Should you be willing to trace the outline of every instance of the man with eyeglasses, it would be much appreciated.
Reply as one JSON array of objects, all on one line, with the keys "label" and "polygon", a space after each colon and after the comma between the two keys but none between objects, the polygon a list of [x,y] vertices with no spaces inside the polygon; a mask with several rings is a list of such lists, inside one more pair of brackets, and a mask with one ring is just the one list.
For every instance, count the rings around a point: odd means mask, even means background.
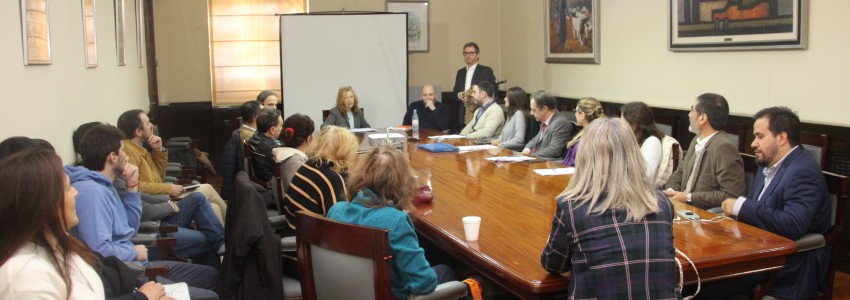
[{"label": "man with eyeglasses", "polygon": [[472,119],[474,111],[478,107],[477,102],[472,95],[467,95],[463,93],[469,90],[472,86],[482,81],[487,81],[492,83],[496,82],[493,70],[489,67],[478,64],[480,49],[476,42],[469,42],[464,45],[462,53],[466,66],[457,71],[456,79],[453,91],[459,101],[463,102],[465,106],[464,125]]}]

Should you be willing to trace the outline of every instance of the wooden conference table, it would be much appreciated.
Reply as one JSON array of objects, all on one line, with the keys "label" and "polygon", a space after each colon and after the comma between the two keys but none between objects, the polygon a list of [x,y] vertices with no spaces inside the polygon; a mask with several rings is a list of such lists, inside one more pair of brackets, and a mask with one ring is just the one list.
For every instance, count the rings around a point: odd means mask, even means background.
[{"label": "wooden conference table", "polygon": [[[417,206],[410,215],[421,238],[426,238],[446,252],[467,264],[486,277],[523,299],[551,298],[554,293],[564,293],[568,286],[568,274],[563,276],[551,275],[541,267],[540,255],[548,237],[556,208],[555,198],[568,185],[571,175],[541,176],[532,170],[564,167],[557,162],[534,162],[498,163],[487,161],[485,157],[514,155],[518,153],[503,149],[484,150],[467,152],[432,153],[416,148],[417,143],[432,143],[436,141],[425,137],[443,133],[423,131],[419,142],[409,142],[405,145],[416,173],[421,184],[430,184],[435,198],[431,204]],[[791,240],[730,219],[713,222],[677,222],[673,225],[676,247],[692,259],[703,282],[774,270],[783,267],[786,255],[796,252],[796,246]],[[478,242],[466,242],[461,217],[473,215],[482,217]],[[716,215],[676,201],[675,209],[689,209],[699,214],[703,220],[709,220]],[[686,284],[697,281],[693,268],[680,256],[684,271]],[[466,146],[470,141],[463,139],[450,139],[442,142]],[[364,146],[369,144],[368,139],[363,139]]]}]

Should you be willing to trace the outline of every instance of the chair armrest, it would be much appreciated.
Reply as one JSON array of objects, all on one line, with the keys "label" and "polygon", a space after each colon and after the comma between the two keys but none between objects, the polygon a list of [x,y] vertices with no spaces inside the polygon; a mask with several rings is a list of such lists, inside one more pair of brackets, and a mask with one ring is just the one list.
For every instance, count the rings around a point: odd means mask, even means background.
[{"label": "chair armrest", "polygon": [[147,247],[151,247],[156,246],[157,242],[157,239],[155,234],[151,233],[140,233],[130,238],[130,240],[132,244],[137,245],[144,245]]},{"label": "chair armrest", "polygon": [[295,236],[289,236],[291,237],[287,237],[281,238],[281,243],[282,251],[296,251],[297,247],[297,241]]},{"label": "chair armrest", "polygon": [[191,137],[187,137],[179,136],[177,137],[172,137],[168,139],[168,141],[181,142],[185,142],[189,143],[193,141],[192,140]]},{"label": "chair armrest", "polygon": [[154,233],[158,232],[159,225],[160,225],[158,221],[141,221],[139,227],[138,231],[140,234],[149,233]]},{"label": "chair armrest", "polygon": [[302,299],[302,293],[301,286],[300,282],[296,279],[283,275],[282,278],[283,291],[284,295],[283,299]]},{"label": "chair armrest", "polygon": [[149,281],[156,281],[156,277],[158,276],[163,277],[167,277],[169,273],[169,270],[167,266],[148,266],[144,268],[145,275]]},{"label": "chair armrest", "polygon": [[458,299],[467,296],[468,293],[466,284],[459,281],[451,281],[444,283],[440,284],[436,287],[435,291],[429,294],[425,295],[411,295],[409,299],[423,300],[438,299]]},{"label": "chair armrest", "polygon": [[804,234],[806,235],[795,241],[797,247],[797,253],[802,252],[820,248],[825,247],[826,243],[823,235],[814,233]]},{"label": "chair armrest", "polygon": [[271,226],[273,228],[283,228],[287,226],[287,220],[285,215],[277,215],[275,216],[271,216],[268,218]]},{"label": "chair armrest", "polygon": [[721,207],[716,207],[706,210],[711,213],[721,215],[719,214],[724,214],[723,208]]},{"label": "chair armrest", "polygon": [[179,181],[178,180],[176,177],[172,176],[164,176],[163,179],[164,182],[167,183],[175,184]]},{"label": "chair armrest", "polygon": [[175,225],[163,225],[161,224],[158,228],[159,235],[163,238],[168,237],[168,233],[177,232],[179,228]]}]

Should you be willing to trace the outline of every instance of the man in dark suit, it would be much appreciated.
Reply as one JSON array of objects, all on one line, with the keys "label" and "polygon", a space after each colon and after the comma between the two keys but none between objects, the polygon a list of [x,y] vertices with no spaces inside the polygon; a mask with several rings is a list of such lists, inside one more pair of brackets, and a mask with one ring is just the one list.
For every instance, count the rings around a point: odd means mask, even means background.
[{"label": "man in dark suit", "polygon": [[541,90],[531,95],[531,113],[539,123],[541,121],[541,127],[537,135],[526,144],[523,154],[530,155],[549,160],[557,160],[563,158],[565,147],[567,143],[572,137],[572,127],[570,121],[557,108],[557,102],[554,96],[545,91]]},{"label": "man in dark suit", "polygon": [[467,123],[472,118],[472,114],[477,107],[476,102],[470,95],[463,95],[463,92],[468,90],[474,85],[481,81],[488,81],[494,83],[496,82],[493,70],[489,67],[478,64],[480,51],[479,46],[474,42],[467,42],[463,48],[463,55],[466,66],[458,70],[454,87],[453,92],[457,97],[457,101],[462,101],[465,105],[464,123]]},{"label": "man in dark suit", "polygon": [[672,200],[687,203],[705,209],[719,207],[722,201],[729,197],[737,197],[745,194],[745,184],[743,162],[737,148],[730,140],[727,133],[723,131],[726,125],[729,113],[728,103],[723,96],[711,93],[705,93],[698,96],[689,113],[689,130],[697,135],[690,145],[682,164],[668,179],[664,193]]},{"label": "man in dark suit", "polygon": [[[723,201],[722,206],[725,214],[740,221],[796,241],[808,233],[826,234],[830,227],[831,207],[825,180],[817,162],[800,146],[799,117],[786,107],[771,107],[760,111],[754,115],[754,140],[752,145],[760,167],[753,182],[753,188],[748,197],[729,198]],[[819,287],[824,287],[827,269],[830,262],[830,249],[825,247],[815,250],[802,252],[788,256],[784,267],[779,272],[776,283],[767,294],[782,299],[809,299],[818,296]],[[766,276],[762,274],[717,283],[722,287],[706,289],[709,293],[728,293],[732,295],[749,292]],[[707,299],[720,299],[727,295],[707,294]]]}]

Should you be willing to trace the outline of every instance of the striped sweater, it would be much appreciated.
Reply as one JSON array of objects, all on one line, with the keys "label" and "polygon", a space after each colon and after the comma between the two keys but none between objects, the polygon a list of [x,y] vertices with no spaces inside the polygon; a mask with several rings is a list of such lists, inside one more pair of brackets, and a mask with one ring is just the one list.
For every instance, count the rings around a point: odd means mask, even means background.
[{"label": "striped sweater", "polygon": [[348,172],[337,173],[332,170],[333,163],[310,159],[301,166],[295,174],[286,190],[284,204],[286,217],[288,222],[288,227],[284,231],[284,236],[293,236],[297,225],[295,219],[295,212],[302,210],[310,211],[324,216],[336,202],[343,201],[347,201],[347,193],[346,184]]}]

